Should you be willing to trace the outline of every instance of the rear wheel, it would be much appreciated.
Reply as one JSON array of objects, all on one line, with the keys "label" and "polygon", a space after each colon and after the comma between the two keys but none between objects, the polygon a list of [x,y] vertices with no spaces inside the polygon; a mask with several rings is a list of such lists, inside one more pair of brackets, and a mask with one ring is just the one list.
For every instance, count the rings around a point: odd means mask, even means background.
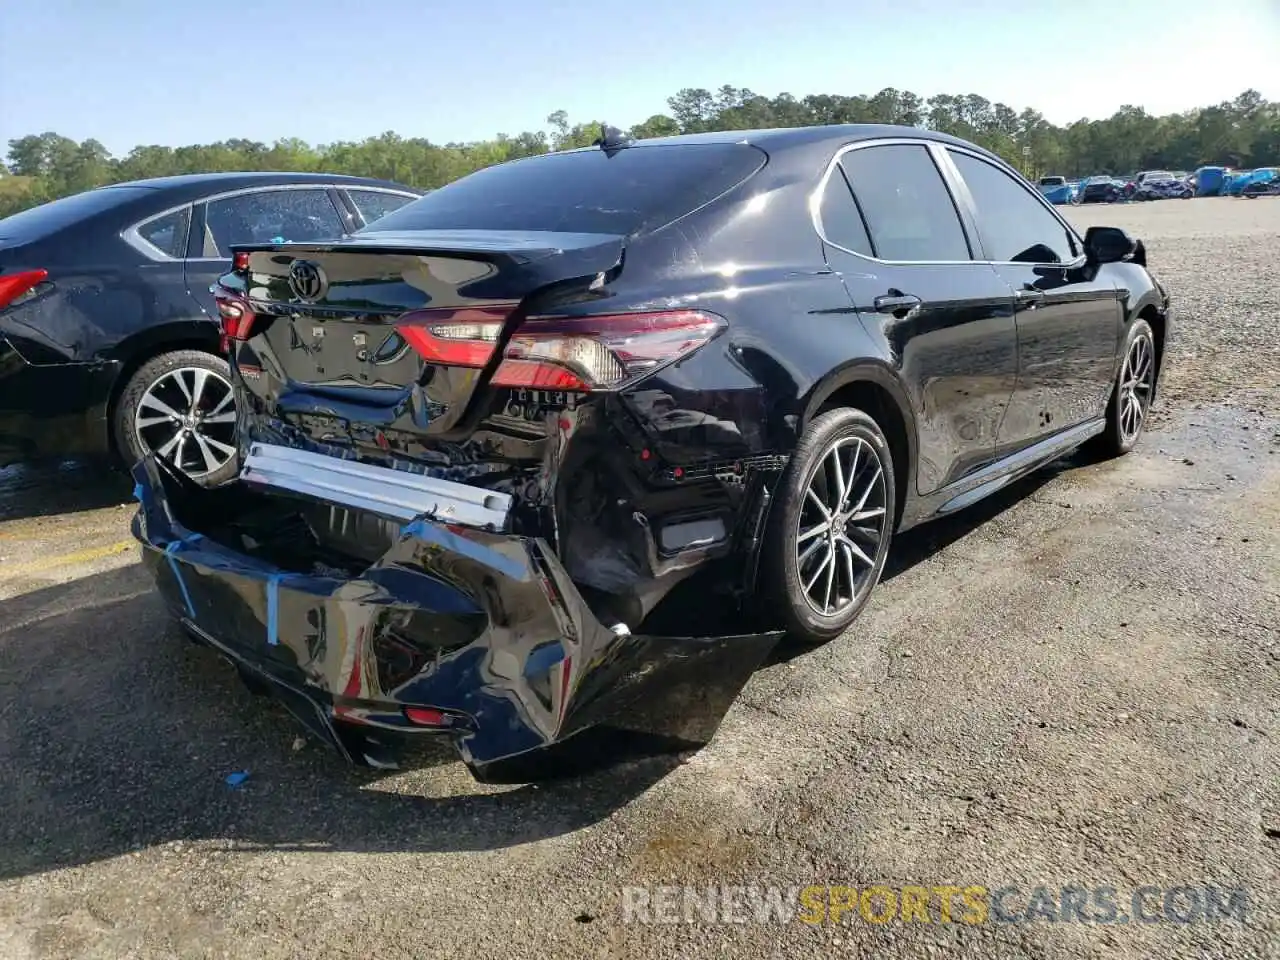
[{"label": "rear wheel", "polygon": [[229,366],[223,358],[197,350],[180,350],[158,355],[141,366],[132,376],[118,399],[114,416],[115,437],[121,456],[129,466],[151,453],[163,457],[196,482],[210,487],[234,478],[238,468],[234,435],[236,418]]},{"label": "rear wheel", "polygon": [[772,602],[790,636],[802,642],[818,644],[838,636],[856,619],[882,574],[892,536],[896,499],[893,465],[888,443],[876,421],[858,409],[837,409],[822,414],[811,423],[798,444],[779,486],[771,513],[762,562],[764,595]]},{"label": "rear wheel", "polygon": [[1106,412],[1106,430],[1099,440],[1104,454],[1118,456],[1128,453],[1137,443],[1143,432],[1154,393],[1155,373],[1155,348],[1153,330],[1145,320],[1136,320],[1129,331],[1124,357]]}]

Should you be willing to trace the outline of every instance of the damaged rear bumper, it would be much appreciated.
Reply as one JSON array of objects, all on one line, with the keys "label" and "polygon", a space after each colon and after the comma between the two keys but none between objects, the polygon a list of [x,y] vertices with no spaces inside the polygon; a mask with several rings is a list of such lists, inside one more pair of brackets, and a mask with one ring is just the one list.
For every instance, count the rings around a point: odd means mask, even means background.
[{"label": "damaged rear bumper", "polygon": [[478,780],[530,780],[615,756],[696,748],[710,740],[733,699],[780,639],[779,632],[725,636],[645,636],[597,620],[545,540],[420,519],[393,523],[387,552],[357,572],[279,563],[252,551],[252,538],[229,536],[224,520],[254,493],[245,481],[209,491],[194,486],[151,457],[134,468],[139,509],[133,527],[160,593],[190,634],[227,655],[256,687],[277,696],[306,727],[354,763],[382,765],[429,738],[448,737]]}]

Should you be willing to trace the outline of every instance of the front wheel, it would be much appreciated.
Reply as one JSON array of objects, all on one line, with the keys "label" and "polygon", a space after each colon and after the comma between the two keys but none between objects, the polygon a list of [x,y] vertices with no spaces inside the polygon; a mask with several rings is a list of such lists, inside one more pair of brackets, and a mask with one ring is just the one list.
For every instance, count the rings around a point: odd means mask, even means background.
[{"label": "front wheel", "polygon": [[234,478],[238,468],[235,434],[236,415],[229,366],[224,358],[196,350],[180,350],[158,355],[142,365],[129,380],[117,402],[114,419],[116,443],[122,458],[129,466],[152,453],[169,461],[179,470],[201,485],[214,486]]},{"label": "front wheel", "polygon": [[896,499],[893,463],[887,440],[875,420],[860,410],[844,408],[821,413],[806,429],[778,486],[762,556],[763,593],[792,639],[813,644],[829,641],[849,627],[865,605],[884,568],[892,536]]},{"label": "front wheel", "polygon": [[1106,411],[1106,430],[1099,439],[1104,453],[1110,456],[1120,456],[1131,451],[1142,435],[1154,394],[1156,362],[1153,330],[1145,320],[1136,320],[1128,333],[1124,357]]}]

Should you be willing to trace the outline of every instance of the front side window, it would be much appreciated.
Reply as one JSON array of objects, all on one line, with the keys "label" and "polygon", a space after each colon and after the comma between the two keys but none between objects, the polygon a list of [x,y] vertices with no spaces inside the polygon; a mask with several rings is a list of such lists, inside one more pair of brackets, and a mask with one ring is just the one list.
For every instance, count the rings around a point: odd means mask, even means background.
[{"label": "front side window", "polygon": [[966,153],[949,151],[973,198],[980,232],[988,259],[998,262],[1065,263],[1075,259],[1075,242],[1065,227],[1037,197],[1006,172],[992,164]]},{"label": "front side window", "polygon": [[186,207],[149,220],[138,226],[137,233],[145,242],[164,255],[178,259],[184,258],[186,254],[191,208]]},{"label": "front side window", "polygon": [[341,238],[344,231],[336,209],[324,188],[286,190],[267,190],[216,199],[207,202],[203,250],[203,256],[209,258],[228,258],[233,244],[309,242]]},{"label": "front side window", "polygon": [[851,150],[842,157],[841,162],[865,219],[875,257],[891,261],[966,261],[971,259],[968,243],[952,197],[927,148],[917,144],[893,144]]}]

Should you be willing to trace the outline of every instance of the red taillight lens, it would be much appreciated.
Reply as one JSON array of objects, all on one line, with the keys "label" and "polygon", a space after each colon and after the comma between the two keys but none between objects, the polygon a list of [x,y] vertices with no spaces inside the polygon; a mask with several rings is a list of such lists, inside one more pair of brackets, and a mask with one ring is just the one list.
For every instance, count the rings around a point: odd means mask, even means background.
[{"label": "red taillight lens", "polygon": [[246,272],[249,268],[249,252],[240,251],[233,254],[233,272]]},{"label": "red taillight lens", "polygon": [[404,714],[409,721],[415,725],[427,727],[442,727],[450,725],[450,718],[443,712],[434,708],[409,706],[404,708]]},{"label": "red taillight lens", "polygon": [[[533,318],[525,320],[510,338],[492,382],[497,386],[582,391],[616,390],[661,367],[675,361],[701,347],[726,325],[722,317],[702,311],[685,310],[566,318]],[[425,311],[404,316],[396,328],[426,361],[448,365],[478,368],[488,365],[502,331],[504,311],[493,310]]]},{"label": "red taillight lens", "polygon": [[513,307],[492,308],[431,309],[413,312],[402,317],[396,328],[408,343],[428,362],[451,366],[483,368],[491,358],[507,315]]},{"label": "red taillight lens", "polygon": [[39,284],[47,279],[48,273],[43,269],[35,269],[7,275],[0,275],[0,309],[6,308],[18,298],[27,293]]},{"label": "red taillight lens", "polygon": [[256,316],[247,301],[238,295],[221,287],[215,287],[213,291],[222,329],[224,350],[228,349],[232,341],[245,341],[251,337]]}]

